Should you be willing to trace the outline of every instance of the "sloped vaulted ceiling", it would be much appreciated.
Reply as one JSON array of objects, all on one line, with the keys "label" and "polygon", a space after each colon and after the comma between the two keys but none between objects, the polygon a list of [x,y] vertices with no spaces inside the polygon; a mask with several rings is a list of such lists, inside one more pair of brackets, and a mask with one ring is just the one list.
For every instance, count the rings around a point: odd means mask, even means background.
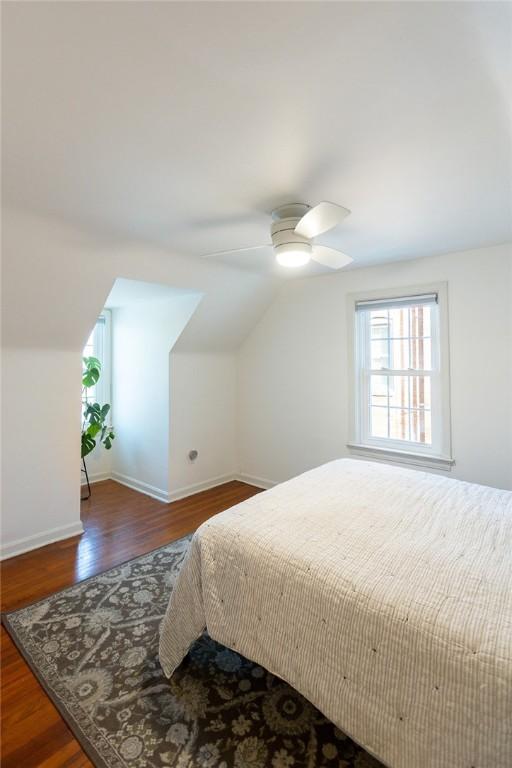
[{"label": "sloped vaulted ceiling", "polygon": [[78,355],[117,278],[123,278],[155,283],[201,294],[202,298],[192,318],[179,340],[178,345],[184,351],[230,352],[236,349],[251,329],[271,300],[276,288],[276,282],[269,278],[215,264],[207,264],[171,254],[165,250],[143,244],[106,242],[50,217],[30,215],[25,212],[9,209],[3,211],[2,244],[2,344],[7,347],[76,349]]},{"label": "sloped vaulted ceiling", "polygon": [[314,203],[327,198],[350,208],[353,214],[325,242],[352,255],[357,265],[472,248],[511,240],[510,180],[511,176],[510,85],[512,79],[511,4],[496,2],[182,3],[3,2],[3,201],[78,223],[96,234],[107,233],[123,240],[142,239],[193,258],[205,252],[266,242],[269,212],[274,205],[295,200]]}]

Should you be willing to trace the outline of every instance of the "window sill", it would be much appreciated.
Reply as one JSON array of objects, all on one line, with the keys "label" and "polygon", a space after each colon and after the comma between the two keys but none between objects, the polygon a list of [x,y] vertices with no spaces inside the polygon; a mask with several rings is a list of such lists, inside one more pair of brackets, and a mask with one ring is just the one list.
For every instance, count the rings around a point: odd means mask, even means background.
[{"label": "window sill", "polygon": [[416,453],[361,444],[353,443],[348,443],[347,446],[352,454],[380,461],[393,461],[398,463],[412,466],[425,467],[449,472],[456,461],[449,457]]}]

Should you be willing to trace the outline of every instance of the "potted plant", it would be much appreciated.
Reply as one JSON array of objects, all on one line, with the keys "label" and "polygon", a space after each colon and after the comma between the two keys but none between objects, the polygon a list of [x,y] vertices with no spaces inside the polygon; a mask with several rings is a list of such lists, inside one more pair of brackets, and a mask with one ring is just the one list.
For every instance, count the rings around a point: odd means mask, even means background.
[{"label": "potted plant", "polygon": [[84,499],[88,499],[91,493],[85,458],[90,453],[94,450],[98,442],[102,443],[107,450],[111,449],[115,435],[113,427],[107,423],[107,419],[111,406],[107,404],[102,405],[91,401],[88,395],[88,389],[97,384],[101,374],[101,363],[96,357],[83,357],[82,388],[82,414],[81,447],[81,456],[89,494]]}]

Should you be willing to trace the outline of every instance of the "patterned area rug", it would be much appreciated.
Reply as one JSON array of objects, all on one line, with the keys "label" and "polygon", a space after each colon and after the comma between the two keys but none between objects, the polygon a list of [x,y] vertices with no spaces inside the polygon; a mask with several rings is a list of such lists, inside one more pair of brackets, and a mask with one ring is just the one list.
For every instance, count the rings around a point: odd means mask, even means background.
[{"label": "patterned area rug", "polygon": [[95,765],[110,768],[375,768],[381,765],[356,745],[292,688],[262,668],[203,635],[169,681],[164,676],[157,657],[159,628],[173,584],[188,547],[187,537],[78,584],[41,601],[2,617],[3,623],[49,695]]}]

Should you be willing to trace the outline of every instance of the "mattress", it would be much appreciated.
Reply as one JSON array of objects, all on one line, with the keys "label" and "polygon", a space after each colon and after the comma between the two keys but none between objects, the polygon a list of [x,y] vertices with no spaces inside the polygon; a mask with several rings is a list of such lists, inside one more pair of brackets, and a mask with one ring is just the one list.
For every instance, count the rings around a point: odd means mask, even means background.
[{"label": "mattress", "polygon": [[161,629],[160,662],[169,677],[205,629],[217,641],[233,649],[286,680],[367,751],[392,768],[512,768],[512,493],[427,473],[357,460],[345,459],[328,463],[256,496],[208,520],[197,530],[173,591]]}]

